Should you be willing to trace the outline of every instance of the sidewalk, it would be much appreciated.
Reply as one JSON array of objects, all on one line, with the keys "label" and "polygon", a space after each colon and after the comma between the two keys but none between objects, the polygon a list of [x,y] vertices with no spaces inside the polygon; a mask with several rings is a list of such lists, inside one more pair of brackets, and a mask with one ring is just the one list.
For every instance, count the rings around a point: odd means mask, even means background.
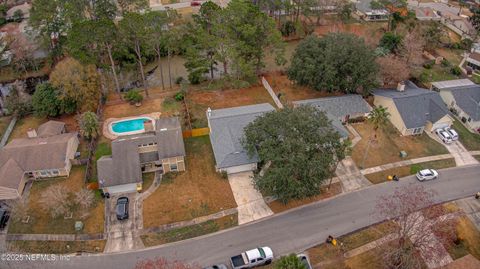
[{"label": "sidewalk", "polygon": [[386,164],[378,166],[367,168],[360,171],[362,175],[366,175],[398,167],[407,166],[413,164],[435,161],[453,158],[455,157],[451,154],[440,154],[442,155],[437,155],[419,158],[406,160],[393,163]]}]

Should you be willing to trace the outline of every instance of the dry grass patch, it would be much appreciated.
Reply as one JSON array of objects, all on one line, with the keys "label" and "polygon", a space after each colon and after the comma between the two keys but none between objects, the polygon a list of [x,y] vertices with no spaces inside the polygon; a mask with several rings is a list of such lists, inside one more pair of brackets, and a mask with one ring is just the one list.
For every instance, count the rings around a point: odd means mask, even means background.
[{"label": "dry grass patch", "polygon": [[403,177],[415,174],[420,170],[429,168],[434,169],[440,169],[452,167],[455,167],[456,165],[454,158],[449,159],[441,160],[422,163],[405,166],[386,170],[379,172],[366,175],[365,176],[368,180],[375,184],[381,183],[387,181],[387,177],[390,175],[396,175],[399,177]]},{"label": "dry grass patch", "polygon": [[58,254],[66,254],[78,252],[95,252],[99,253],[103,251],[107,240],[72,241],[20,241],[7,241],[8,250],[12,252],[29,253],[35,253]]},{"label": "dry grass patch", "polygon": [[142,105],[138,107],[134,105],[130,105],[128,102],[123,102],[119,104],[107,105],[104,108],[103,117],[104,119],[113,118],[118,118],[134,116],[138,115],[147,114],[152,112],[159,111],[167,115],[174,114],[172,113],[168,113],[162,110],[162,105],[164,98],[147,98],[142,101]]},{"label": "dry grass patch", "polygon": [[475,226],[466,216],[459,218],[457,225],[457,239],[447,250],[454,260],[462,257],[468,254],[471,254],[478,259],[480,259],[480,233]]},{"label": "dry grass patch", "polygon": [[[8,232],[13,234],[17,233],[34,234],[71,234],[76,233],[74,227],[75,221],[80,220],[79,215],[82,213],[74,211],[72,219],[64,219],[64,215],[56,218],[52,218],[49,212],[44,210],[41,206],[39,202],[41,195],[46,188],[53,185],[61,185],[66,187],[69,191],[73,193],[84,187],[84,180],[85,166],[77,166],[72,168],[69,178],[61,178],[47,179],[40,181],[35,181],[32,186],[30,191],[28,204],[29,208],[30,221],[26,224],[19,221],[14,221],[10,224]],[[102,233],[104,229],[104,203],[103,199],[96,197],[94,205],[89,211],[89,216],[83,220],[84,224],[84,228],[80,233]]]},{"label": "dry grass patch", "polygon": [[238,225],[238,214],[232,214],[234,215],[225,216],[221,218],[190,226],[174,229],[168,231],[157,233],[149,233],[141,236],[143,242],[146,247],[174,242],[196,237],[207,234],[216,232],[220,230],[227,229]]},{"label": "dry grass patch", "polygon": [[[365,158],[364,168],[376,166],[388,163],[398,162],[403,160],[449,153],[447,149],[424,133],[418,136],[401,136],[394,126],[389,123],[384,129],[378,129],[376,142],[371,144],[366,160]],[[352,125],[355,128],[362,138],[353,148],[351,156],[355,162],[359,167],[362,166],[366,147],[367,147],[369,138],[373,133],[373,125],[366,123],[361,123]],[[398,155],[402,150],[407,152],[407,158],[402,158]]]},{"label": "dry grass patch", "polygon": [[32,115],[29,115],[25,117],[18,120],[9,138],[9,142],[13,139],[20,138],[26,138],[27,136],[27,131],[30,129],[37,129],[39,125],[40,125],[48,121],[46,118],[36,117]]},{"label": "dry grass patch", "polygon": [[333,183],[327,191],[327,187],[322,187],[322,191],[321,194],[311,197],[298,200],[293,200],[285,204],[277,200],[269,203],[268,205],[274,213],[278,213],[294,208],[308,204],[328,198],[340,194],[342,191],[342,187],[340,182],[336,183]]},{"label": "dry grass patch", "polygon": [[211,214],[223,210],[236,207],[235,201],[228,180],[223,178],[220,174],[215,171],[215,167],[213,154],[208,136],[192,138],[185,139],[186,155],[186,171],[176,174],[171,173],[164,176],[161,184],[157,190],[145,200],[143,206],[144,224],[145,228],[158,226],[169,223],[192,219],[197,217]]},{"label": "dry grass patch", "polygon": [[0,117],[0,139],[2,138],[9,124],[10,124],[11,118],[10,116],[3,116],[5,117]]}]

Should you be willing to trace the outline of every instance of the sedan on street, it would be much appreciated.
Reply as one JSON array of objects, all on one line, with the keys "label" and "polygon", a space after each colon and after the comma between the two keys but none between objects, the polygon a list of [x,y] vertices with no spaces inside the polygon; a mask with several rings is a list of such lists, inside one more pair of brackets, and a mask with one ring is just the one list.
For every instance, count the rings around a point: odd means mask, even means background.
[{"label": "sedan on street", "polygon": [[419,171],[416,175],[417,179],[420,181],[424,181],[428,180],[437,179],[438,177],[438,173],[436,170],[430,169],[426,169]]}]

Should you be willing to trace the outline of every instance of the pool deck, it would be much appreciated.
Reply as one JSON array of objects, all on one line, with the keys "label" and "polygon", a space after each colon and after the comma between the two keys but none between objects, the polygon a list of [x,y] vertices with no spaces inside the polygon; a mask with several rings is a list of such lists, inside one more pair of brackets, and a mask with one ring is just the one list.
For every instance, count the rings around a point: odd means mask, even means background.
[{"label": "pool deck", "polygon": [[111,140],[116,140],[119,136],[111,132],[109,127],[112,122],[121,121],[138,118],[147,117],[151,118],[155,120],[160,118],[161,113],[159,112],[153,112],[153,113],[138,115],[129,117],[119,118],[110,118],[106,119],[103,123],[102,130],[103,136]]}]

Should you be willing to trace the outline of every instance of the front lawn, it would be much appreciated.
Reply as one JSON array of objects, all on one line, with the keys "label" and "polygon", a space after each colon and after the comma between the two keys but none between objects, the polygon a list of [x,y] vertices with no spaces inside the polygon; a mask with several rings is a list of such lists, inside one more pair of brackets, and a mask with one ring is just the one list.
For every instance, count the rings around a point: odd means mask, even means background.
[{"label": "front lawn", "polygon": [[328,185],[321,188],[321,194],[311,197],[298,200],[292,200],[285,204],[277,200],[276,200],[267,204],[273,212],[276,213],[282,212],[287,210],[318,201],[332,197],[341,193],[342,191],[342,187],[340,182],[332,184],[328,190],[327,189]]},{"label": "front lawn", "polygon": [[19,240],[17,241],[7,241],[8,250],[12,252],[23,253],[37,253],[60,254],[66,254],[78,252],[102,253],[106,243],[106,240],[99,240],[77,241],[25,241]]},{"label": "front lawn", "polygon": [[454,158],[449,159],[441,160],[409,165],[390,169],[379,172],[366,175],[365,176],[368,180],[375,184],[381,183],[387,181],[387,177],[390,175],[396,175],[399,177],[403,177],[415,174],[420,170],[429,168],[434,169],[439,169],[451,167],[455,167],[456,165]]},{"label": "front lawn", "polygon": [[[400,134],[392,124],[388,123],[384,129],[378,129],[376,142],[372,143],[369,149],[368,154],[363,164],[366,149],[368,145],[368,141],[374,132],[372,125],[368,123],[362,123],[351,125],[355,128],[362,138],[353,148],[351,155],[358,167],[365,168],[401,161],[407,159],[412,159],[422,157],[444,154],[448,153],[447,149],[441,144],[432,139],[426,134],[424,133],[418,136],[401,136]],[[400,151],[404,151],[408,154],[406,158],[400,158]]]},{"label": "front lawn", "polygon": [[144,227],[148,228],[185,220],[189,220],[194,218],[211,214],[223,210],[236,207],[235,201],[228,180],[223,178],[221,174],[215,171],[215,164],[213,154],[210,143],[209,136],[198,137],[185,139],[186,155],[186,171],[176,174],[171,173],[164,176],[161,184],[155,192],[145,199],[143,205]]},{"label": "front lawn", "polygon": [[455,241],[452,245],[447,248],[447,250],[454,260],[462,257],[470,253],[471,254],[478,259],[480,259],[480,233],[472,222],[467,217],[459,218],[457,225],[457,236],[459,240]]},{"label": "front lawn", "polygon": [[455,120],[452,127],[458,132],[460,142],[464,145],[467,150],[480,150],[480,136],[479,134],[470,132],[460,121],[456,120]]},{"label": "front lawn", "polygon": [[210,220],[206,222],[190,226],[179,228],[173,229],[168,231],[156,233],[148,233],[141,236],[142,241],[146,247],[169,243],[184,240],[195,237],[216,232],[220,230],[227,229],[238,225],[238,217],[237,213],[232,215],[227,216],[214,220]]},{"label": "front lawn", "polygon": [[[52,218],[49,212],[43,209],[39,202],[41,195],[46,188],[57,184],[65,186],[72,194],[84,187],[84,180],[85,166],[76,166],[72,168],[69,178],[59,178],[47,179],[39,181],[35,181],[32,186],[29,195],[28,201],[30,221],[26,224],[19,221],[11,221],[9,228],[8,233],[15,234],[71,234],[76,233],[74,227],[75,221],[80,220],[80,213],[74,210],[72,218],[65,220],[63,215],[56,218]],[[103,233],[104,227],[104,200],[96,196],[94,206],[89,210],[89,215],[86,219],[82,220],[84,224],[84,228],[80,233]]]}]

